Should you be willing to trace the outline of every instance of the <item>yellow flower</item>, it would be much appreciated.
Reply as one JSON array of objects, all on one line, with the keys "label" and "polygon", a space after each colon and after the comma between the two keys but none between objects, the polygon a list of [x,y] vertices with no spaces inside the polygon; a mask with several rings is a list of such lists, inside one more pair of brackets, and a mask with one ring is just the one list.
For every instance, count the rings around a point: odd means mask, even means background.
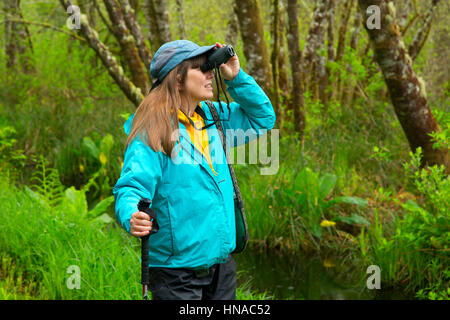
[{"label": "yellow flower", "polygon": [[103,152],[101,152],[99,156],[100,163],[103,165],[106,164],[107,160],[107,159]]},{"label": "yellow flower", "polygon": [[321,227],[332,227],[336,225],[336,223],[332,221],[327,220],[323,220],[320,224]]},{"label": "yellow flower", "polygon": [[325,260],[323,262],[323,266],[327,268],[334,267],[335,267],[335,263],[331,260],[327,258],[325,258]]}]

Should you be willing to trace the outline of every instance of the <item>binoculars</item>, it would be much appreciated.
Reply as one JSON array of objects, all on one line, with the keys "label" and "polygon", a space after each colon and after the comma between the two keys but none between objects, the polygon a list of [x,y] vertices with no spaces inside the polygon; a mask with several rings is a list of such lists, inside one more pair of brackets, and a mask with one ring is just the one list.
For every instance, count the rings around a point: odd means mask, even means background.
[{"label": "binoculars", "polygon": [[215,69],[215,68],[220,66],[221,64],[225,63],[232,57],[236,54],[232,46],[231,45],[227,45],[223,47],[213,50],[211,54],[208,56],[207,61],[204,65],[201,66],[201,71],[204,72]]}]

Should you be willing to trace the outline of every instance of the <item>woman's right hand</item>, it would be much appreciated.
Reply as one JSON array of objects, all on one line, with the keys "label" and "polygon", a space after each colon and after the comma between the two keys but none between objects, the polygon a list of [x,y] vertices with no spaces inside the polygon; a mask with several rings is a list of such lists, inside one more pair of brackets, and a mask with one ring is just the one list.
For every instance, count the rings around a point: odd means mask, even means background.
[{"label": "woman's right hand", "polygon": [[136,211],[138,212],[133,213],[130,220],[130,232],[133,236],[138,237],[142,237],[148,235],[150,231],[152,228],[152,223],[150,220],[150,216],[146,213],[140,211]]}]

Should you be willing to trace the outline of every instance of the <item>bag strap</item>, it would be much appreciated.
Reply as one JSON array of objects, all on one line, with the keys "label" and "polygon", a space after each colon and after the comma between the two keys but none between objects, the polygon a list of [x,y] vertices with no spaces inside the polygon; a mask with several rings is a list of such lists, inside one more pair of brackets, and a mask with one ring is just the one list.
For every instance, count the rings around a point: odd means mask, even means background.
[{"label": "bag strap", "polygon": [[238,201],[236,201],[240,210],[241,210],[244,220],[245,225],[246,225],[243,202],[242,198],[235,173],[232,164],[231,166],[230,156],[228,152],[228,148],[227,147],[225,134],[216,109],[211,101],[205,101],[207,104],[211,113],[219,133],[225,154],[231,177],[234,188],[234,199]]}]

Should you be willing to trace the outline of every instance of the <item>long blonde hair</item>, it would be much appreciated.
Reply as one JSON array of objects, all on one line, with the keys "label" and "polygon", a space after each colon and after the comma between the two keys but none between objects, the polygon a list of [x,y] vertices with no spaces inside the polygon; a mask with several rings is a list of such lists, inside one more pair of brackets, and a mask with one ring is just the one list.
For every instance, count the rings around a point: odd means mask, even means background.
[{"label": "long blonde hair", "polygon": [[[186,60],[170,71],[160,84],[146,96],[137,109],[134,116],[130,132],[125,145],[125,150],[138,134],[141,140],[156,152],[162,150],[165,154],[170,156],[175,145],[172,136],[173,132],[179,129],[179,121],[178,114],[182,101],[182,94],[178,88],[178,82],[184,88],[185,82],[189,68],[197,69],[206,62],[206,55],[202,55]],[[189,97],[183,95],[185,101],[189,102]]]}]

